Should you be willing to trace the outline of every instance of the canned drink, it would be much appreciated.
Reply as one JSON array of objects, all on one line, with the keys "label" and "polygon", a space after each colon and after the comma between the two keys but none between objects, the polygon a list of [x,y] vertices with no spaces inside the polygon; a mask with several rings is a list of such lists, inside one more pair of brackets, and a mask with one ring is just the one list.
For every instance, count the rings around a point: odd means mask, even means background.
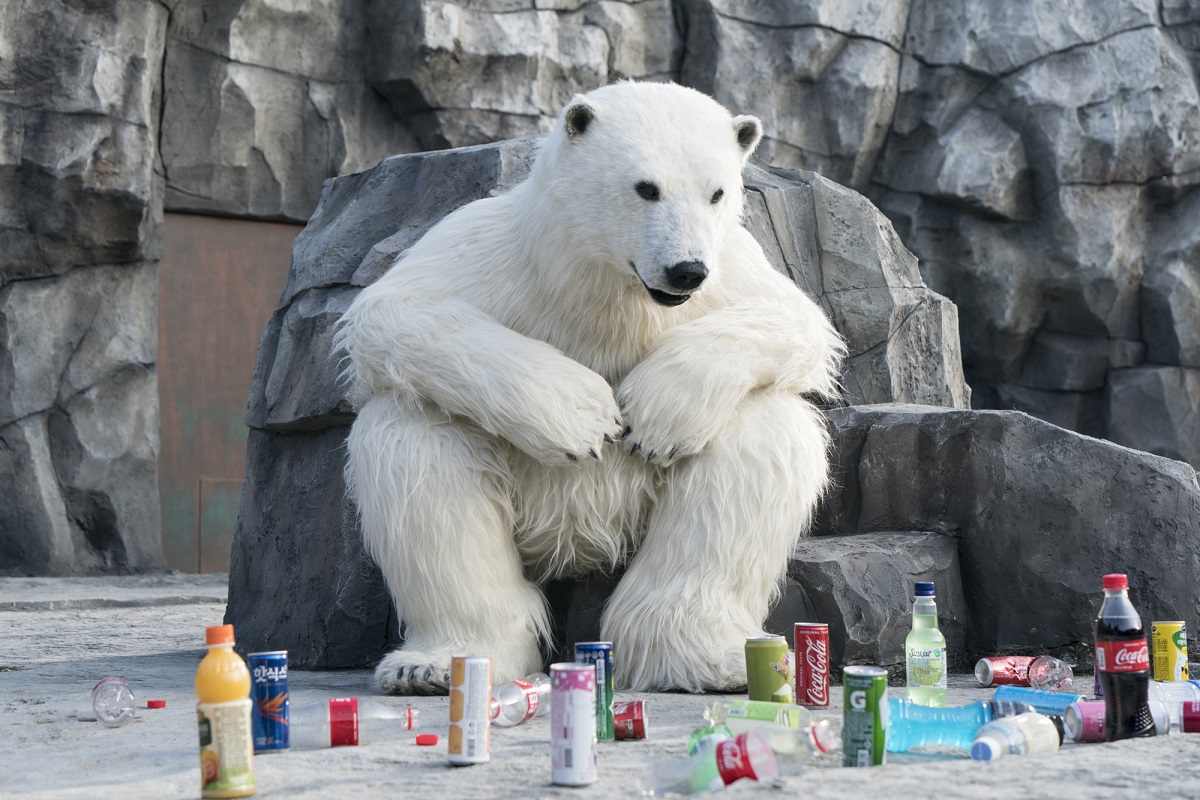
[{"label": "canned drink", "polygon": [[1030,664],[1036,659],[1032,656],[994,656],[983,658],[978,661],[975,668],[975,676],[980,686],[984,688],[1001,685],[1029,685],[1028,672]]},{"label": "canned drink", "polygon": [[614,721],[614,735],[617,740],[626,740],[645,739],[648,721],[643,701],[639,700],[613,702],[612,708]]},{"label": "canned drink", "polygon": [[450,677],[450,699],[448,760],[451,765],[467,765],[485,763],[490,760],[490,729],[489,714],[491,679],[491,658],[487,656],[453,656]]},{"label": "canned drink", "polygon": [[1151,627],[1152,676],[1155,681],[1165,682],[1189,680],[1186,632],[1186,623],[1182,621],[1154,621]]},{"label": "canned drink", "polygon": [[769,635],[767,636],[747,638],[745,645],[745,656],[748,690],[748,699],[755,701],[765,701],[781,703],[792,703],[791,672],[788,648],[785,636]]},{"label": "canned drink", "polygon": [[1184,733],[1200,733],[1200,701],[1194,700],[1181,702],[1179,719],[1180,725],[1180,731]]},{"label": "canned drink", "polygon": [[248,654],[247,659],[252,681],[251,687],[252,711],[252,733],[255,754],[268,753],[288,749],[290,745],[289,732],[289,705],[287,667],[287,651],[273,651]]},{"label": "canned drink", "polygon": [[993,700],[1020,703],[1025,703],[1034,707],[1037,712],[1047,716],[1063,716],[1068,706],[1073,703],[1083,699],[1082,695],[1065,692],[1054,692],[1023,686],[1003,685],[997,688],[993,696]]},{"label": "canned drink", "polygon": [[575,663],[595,664],[596,678],[596,737],[601,740],[614,740],[614,717],[612,705],[614,700],[613,647],[612,642],[583,642],[575,644]]},{"label": "canned drink", "polygon": [[825,707],[829,705],[829,680],[830,674],[828,625],[821,623],[794,623],[795,683],[796,704],[813,707]]},{"label": "canned drink", "polygon": [[886,760],[887,694],[888,671],[884,668],[873,666],[847,666],[843,671],[844,708],[843,713],[843,765],[849,767],[865,767],[883,765]]},{"label": "canned drink", "polygon": [[1063,719],[1066,735],[1075,742],[1096,742],[1105,741],[1104,723],[1106,714],[1104,700],[1078,700],[1067,706]]},{"label": "canned drink", "polygon": [[597,671],[591,663],[576,663],[551,664],[551,756],[552,784],[569,786],[582,786],[597,781],[596,720]]}]

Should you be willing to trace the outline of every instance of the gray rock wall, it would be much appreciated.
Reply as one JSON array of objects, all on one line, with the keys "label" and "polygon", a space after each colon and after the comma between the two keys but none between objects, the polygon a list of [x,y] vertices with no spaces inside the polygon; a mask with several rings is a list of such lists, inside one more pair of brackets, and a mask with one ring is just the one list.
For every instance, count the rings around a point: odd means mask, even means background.
[{"label": "gray rock wall", "polygon": [[153,169],[159,120],[159,80],[168,13],[160,4],[139,0],[102,0],[84,5],[24,1],[0,7],[0,299],[0,473],[8,490],[0,509],[0,574],[61,574],[162,569],[156,473],[158,408],[155,374],[157,266],[161,246],[162,182]]}]

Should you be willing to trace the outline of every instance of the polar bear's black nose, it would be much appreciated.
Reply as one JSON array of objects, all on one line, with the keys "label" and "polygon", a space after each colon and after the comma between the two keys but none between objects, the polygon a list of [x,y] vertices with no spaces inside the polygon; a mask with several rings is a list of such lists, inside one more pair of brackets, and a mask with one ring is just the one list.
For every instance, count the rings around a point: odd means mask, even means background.
[{"label": "polar bear's black nose", "polygon": [[708,271],[703,262],[697,261],[687,261],[677,263],[667,268],[665,272],[667,281],[671,288],[682,291],[690,291],[696,289],[706,278]]}]

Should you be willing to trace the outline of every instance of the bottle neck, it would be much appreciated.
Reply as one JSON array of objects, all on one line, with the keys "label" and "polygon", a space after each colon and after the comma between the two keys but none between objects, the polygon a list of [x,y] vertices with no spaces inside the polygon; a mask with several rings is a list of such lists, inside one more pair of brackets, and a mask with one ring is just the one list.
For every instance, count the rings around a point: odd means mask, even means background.
[{"label": "bottle neck", "polygon": [[936,615],[937,611],[936,604],[934,596],[915,596],[913,599],[913,615]]}]

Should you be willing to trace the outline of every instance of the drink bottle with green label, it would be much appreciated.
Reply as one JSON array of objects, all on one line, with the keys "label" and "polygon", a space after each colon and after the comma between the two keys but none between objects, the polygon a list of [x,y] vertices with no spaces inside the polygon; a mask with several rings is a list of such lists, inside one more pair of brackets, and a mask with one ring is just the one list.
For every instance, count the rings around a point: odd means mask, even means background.
[{"label": "drink bottle with green label", "polygon": [[939,629],[933,582],[921,581],[914,584],[914,599],[912,628],[905,641],[907,676],[907,698],[914,703],[936,707],[945,707],[947,694],[946,683],[947,670],[946,641]]}]

